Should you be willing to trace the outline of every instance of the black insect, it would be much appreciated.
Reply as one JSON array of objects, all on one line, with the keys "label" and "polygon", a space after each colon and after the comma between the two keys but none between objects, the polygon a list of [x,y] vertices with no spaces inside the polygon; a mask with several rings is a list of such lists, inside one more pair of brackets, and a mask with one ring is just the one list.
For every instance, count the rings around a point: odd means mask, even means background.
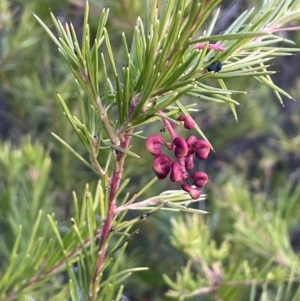
[{"label": "black insect", "polygon": [[222,68],[222,63],[219,61],[217,61],[211,64],[207,67],[207,71],[209,72],[213,71],[214,73],[219,72]]}]

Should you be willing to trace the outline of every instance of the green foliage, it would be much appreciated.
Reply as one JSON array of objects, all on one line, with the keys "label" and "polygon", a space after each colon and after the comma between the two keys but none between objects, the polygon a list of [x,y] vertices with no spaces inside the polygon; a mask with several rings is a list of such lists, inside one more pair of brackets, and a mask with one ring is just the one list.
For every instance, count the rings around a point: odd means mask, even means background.
[{"label": "green foliage", "polygon": [[[27,223],[33,226],[37,221],[37,217],[41,215],[40,209],[44,208],[46,211],[50,209],[53,202],[53,194],[51,193],[52,185],[48,180],[51,164],[51,160],[40,144],[31,144],[29,138],[24,138],[19,149],[14,148],[9,144],[2,144],[0,153],[1,175],[1,194],[0,198],[1,210],[0,220],[1,226],[1,243],[2,247],[0,253],[3,258],[0,265],[7,265],[7,260],[11,255],[15,237],[22,231],[22,235],[19,242],[24,249],[27,244],[32,233],[32,229],[28,227],[21,230],[20,225]],[[42,226],[36,234],[41,235],[45,230]]]},{"label": "green foliage", "polygon": [[[149,290],[155,300],[175,299],[214,300],[299,300],[299,256],[290,244],[291,234],[297,228],[299,213],[298,202],[300,189],[295,189],[297,173],[289,177],[289,166],[277,171],[276,166],[292,156],[297,159],[298,137],[277,126],[285,117],[279,117],[275,102],[257,94],[267,95],[263,87],[269,87],[280,102],[297,94],[297,84],[292,92],[281,88],[271,80],[273,59],[299,52],[292,40],[283,32],[298,30],[294,23],[299,17],[300,1],[266,0],[240,14],[220,33],[215,33],[215,27],[225,14],[220,1],[177,0],[163,1],[145,1],[145,9],[141,1],[125,1],[73,2],[78,11],[65,13],[72,22],[66,23],[59,15],[60,2],[52,1],[50,18],[38,1],[31,0],[29,6],[19,3],[20,12],[15,23],[14,9],[17,5],[1,1],[0,13],[6,16],[0,23],[0,73],[1,85],[0,96],[9,110],[0,112],[8,124],[10,138],[17,142],[19,133],[30,132],[32,137],[21,140],[18,147],[1,142],[0,157],[0,245],[0,300],[126,300],[125,294],[132,300],[142,300]],[[152,173],[144,140],[158,130],[154,127],[162,120],[168,132],[179,131],[178,115],[194,118],[196,132],[214,146],[218,154],[206,165],[200,165],[209,172],[211,180],[208,184],[209,208],[205,208],[206,193],[196,198],[164,180],[159,183]],[[260,148],[251,150],[243,157],[236,154],[237,145],[227,143],[240,137],[244,140],[273,133]],[[164,250],[154,233],[163,229],[166,241],[169,236],[173,250]],[[256,157],[251,151],[258,151],[260,156],[255,163],[264,173],[251,170],[251,159]],[[140,222],[153,220],[159,226],[148,232]],[[79,189],[85,186],[81,199],[73,191],[73,202],[69,197],[73,188]],[[290,113],[293,126],[299,125],[298,111]],[[210,65],[223,67],[217,72],[207,70]],[[229,158],[228,162],[217,157],[221,153]],[[56,138],[54,145],[49,147],[50,136]],[[241,120],[240,127],[235,126],[238,114]],[[256,101],[242,101],[248,96]],[[45,38],[45,32],[51,37],[51,42]],[[255,97],[248,94],[252,90],[256,91]],[[25,62],[20,71],[19,62]],[[216,123],[216,129],[207,125]],[[56,101],[53,91],[58,91]],[[171,228],[167,220],[171,216]],[[173,263],[180,262],[181,268]]]},{"label": "green foliage", "polygon": [[[224,197],[221,205],[225,210],[216,226],[208,218],[205,222],[201,216],[191,216],[186,222],[173,220],[171,242],[176,248],[182,251],[189,260],[187,264],[177,276],[176,281],[172,281],[166,274],[164,278],[171,288],[167,295],[184,301],[196,296],[201,296],[211,293],[213,297],[229,300],[234,300],[244,292],[243,287],[251,287],[252,293],[243,297],[248,300],[254,300],[257,285],[265,284],[260,300],[268,300],[266,296],[276,294],[278,300],[298,300],[300,290],[294,289],[299,286],[300,258],[291,247],[287,220],[292,219],[288,215],[292,212],[296,215],[299,210],[299,188],[294,192],[293,198],[288,200],[289,187],[284,189],[284,194],[280,195],[275,202],[271,200],[267,201],[257,196],[251,196],[241,182],[240,187],[229,184],[224,188]],[[232,218],[234,228],[229,235],[221,228],[226,218]],[[215,231],[220,231],[223,235],[223,240],[220,246],[216,248],[216,243],[208,236],[213,235]],[[274,293],[276,286],[279,292]],[[218,227],[213,231],[213,227]]]}]

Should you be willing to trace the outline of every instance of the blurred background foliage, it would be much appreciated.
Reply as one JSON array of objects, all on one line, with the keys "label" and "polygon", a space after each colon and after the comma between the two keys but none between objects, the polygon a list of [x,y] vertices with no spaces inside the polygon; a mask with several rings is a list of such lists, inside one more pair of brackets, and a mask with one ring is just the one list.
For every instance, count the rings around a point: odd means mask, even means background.
[{"label": "blurred background foliage", "polygon": [[[197,265],[197,256],[203,261],[205,251],[213,241],[220,252],[218,260],[211,257],[207,259],[209,265],[218,262],[218,267],[224,271],[223,280],[225,284],[220,286],[219,292],[223,299],[216,299],[217,293],[193,297],[192,300],[275,300],[280,285],[291,276],[292,264],[289,259],[299,260],[300,244],[300,192],[298,187],[300,175],[300,110],[299,101],[300,90],[299,55],[294,55],[276,60],[272,69],[280,72],[272,77],[275,83],[292,95],[296,101],[284,98],[284,107],[280,104],[271,90],[254,80],[244,79],[227,81],[231,89],[248,91],[247,95],[239,96],[240,105],[237,109],[239,122],[236,122],[228,106],[201,101],[198,105],[199,116],[193,116],[215,149],[201,167],[211,178],[205,189],[208,199],[200,204],[201,208],[210,212],[207,216],[195,217],[191,215],[166,212],[155,213],[139,226],[141,232],[130,240],[122,262],[124,268],[135,266],[149,266],[151,270],[134,274],[125,284],[125,294],[132,301],[169,300],[165,294],[171,286],[176,290],[176,272],[182,273],[181,283],[191,290],[210,285],[202,264]],[[78,141],[62,112],[61,107],[56,97],[56,90],[60,93],[75,112],[79,110],[73,78],[56,47],[32,16],[33,11],[51,28],[49,9],[62,21],[72,21],[76,31],[80,36],[85,2],[81,0],[0,0],[0,9],[0,269],[5,268],[5,260],[9,255],[19,224],[23,224],[23,238],[24,244],[40,208],[47,212],[55,212],[62,224],[72,216],[72,190],[83,196],[85,184],[95,187],[98,179],[64,148],[51,138],[50,131],[56,133],[78,150]],[[130,40],[137,16],[144,18],[144,1],[128,0],[91,0],[90,5],[90,32],[95,33],[99,14],[104,6],[110,8],[108,27],[112,45],[118,65],[122,66],[123,55],[117,55],[122,44],[121,31]],[[129,158],[124,172],[132,178],[129,190],[133,192],[150,181],[153,176],[149,171],[151,164],[151,156],[138,145],[133,145],[133,151],[138,148],[141,158],[138,163],[134,158]],[[238,1],[224,0],[221,5],[221,14],[214,33],[221,33],[243,11],[255,5],[258,0]],[[300,45],[300,32],[288,32],[281,34]],[[172,188],[168,182],[161,182],[156,185],[157,193]],[[189,235],[203,238],[202,244],[185,246],[195,239]],[[160,131],[160,125],[156,124],[146,130],[152,133]],[[226,286],[238,274],[241,282]],[[247,272],[236,271],[240,265],[247,266]],[[258,288],[253,294],[253,283],[249,279],[256,280]],[[297,289],[297,285],[291,285],[289,293],[294,294]],[[277,253],[281,248],[286,257],[280,259]],[[292,300],[283,288],[285,299],[278,300]],[[265,284],[266,278],[271,276],[270,285]],[[300,271],[296,271],[296,278],[300,279]],[[184,279],[184,270],[189,279]]]}]

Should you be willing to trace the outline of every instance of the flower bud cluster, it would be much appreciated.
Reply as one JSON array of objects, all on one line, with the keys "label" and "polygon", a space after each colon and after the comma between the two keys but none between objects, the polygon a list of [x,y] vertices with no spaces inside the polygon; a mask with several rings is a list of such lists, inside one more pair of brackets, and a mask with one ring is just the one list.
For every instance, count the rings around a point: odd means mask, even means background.
[{"label": "flower bud cluster", "polygon": [[[182,189],[188,192],[193,199],[199,199],[201,192],[199,188],[202,188],[208,180],[207,174],[201,171],[197,171],[189,175],[189,173],[194,167],[194,159],[206,160],[211,147],[207,141],[199,139],[192,135],[185,139],[179,136],[177,136],[173,128],[167,128],[171,134],[172,142],[168,143],[164,138],[157,134],[153,134],[147,137],[146,142],[146,146],[149,151],[154,157],[152,164],[152,167],[156,175],[160,179],[164,179],[169,175],[171,181],[180,183]],[[191,130],[194,126],[193,120],[187,116],[182,115],[177,118],[178,121],[183,121],[186,129]],[[169,150],[173,152],[175,159],[171,159],[168,155],[163,153],[163,145]]]}]

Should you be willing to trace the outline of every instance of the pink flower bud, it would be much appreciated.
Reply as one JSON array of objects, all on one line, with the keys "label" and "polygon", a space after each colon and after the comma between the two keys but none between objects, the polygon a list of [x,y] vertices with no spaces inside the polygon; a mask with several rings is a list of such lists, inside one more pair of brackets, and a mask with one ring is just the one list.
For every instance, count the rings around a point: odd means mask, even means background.
[{"label": "pink flower bud", "polygon": [[187,143],[190,151],[194,148],[194,144],[197,140],[197,139],[194,135],[190,135],[192,136],[189,136],[186,140]]},{"label": "pink flower bud", "polygon": [[191,155],[187,155],[185,159],[185,166],[186,170],[192,170],[194,168],[193,155],[189,154]]},{"label": "pink flower bud", "polygon": [[164,139],[160,136],[156,134],[155,134],[148,136],[146,140],[146,146],[149,151],[151,154],[156,156],[160,154],[161,154],[162,151],[161,144],[160,144],[163,140]]},{"label": "pink flower bud", "polygon": [[[207,49],[210,50],[220,51],[224,51],[225,49],[224,47],[218,44],[209,44]],[[199,43],[195,45],[194,48],[195,49],[199,49],[197,50],[204,49],[206,45],[205,43],[204,43]]]},{"label": "pink flower bud", "polygon": [[176,119],[179,121],[184,121],[184,127],[189,130],[193,129],[194,125],[194,121],[189,117],[185,115],[181,115]]},{"label": "pink flower bud", "polygon": [[191,177],[194,181],[194,185],[197,187],[201,188],[205,185],[208,180],[208,175],[206,173],[199,171],[196,172],[191,175]]},{"label": "pink flower bud", "polygon": [[173,162],[171,165],[171,170],[170,177],[171,181],[176,182],[181,182],[183,179],[183,175],[180,164],[177,162]]},{"label": "pink flower bud", "polygon": [[185,140],[186,139],[184,139],[180,137],[176,137],[173,141],[173,145],[175,145],[174,153],[177,158],[182,158],[186,156],[188,152],[188,146]]},{"label": "pink flower bud", "polygon": [[152,163],[152,167],[156,175],[159,179],[163,179],[166,178],[170,171],[171,160],[168,156],[164,154],[160,154],[154,158]]},{"label": "pink flower bud", "polygon": [[210,146],[208,142],[204,140],[197,140],[194,144],[195,150],[196,148],[195,155],[198,159],[205,160],[207,157],[210,151]]},{"label": "pink flower bud", "polygon": [[198,199],[200,197],[201,193],[199,189],[191,187],[191,186],[187,184],[182,184],[184,185],[181,185],[182,190],[183,190],[189,193],[192,199]]}]

